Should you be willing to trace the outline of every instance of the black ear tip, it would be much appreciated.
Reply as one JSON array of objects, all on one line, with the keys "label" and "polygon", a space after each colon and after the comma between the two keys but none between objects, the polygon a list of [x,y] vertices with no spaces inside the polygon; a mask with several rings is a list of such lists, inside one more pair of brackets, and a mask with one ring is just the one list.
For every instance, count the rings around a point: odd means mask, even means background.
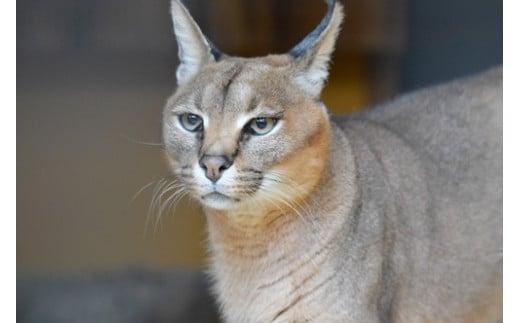
[{"label": "black ear tip", "polygon": [[321,35],[323,31],[327,28],[331,21],[336,3],[339,1],[335,0],[325,0],[327,7],[327,11],[325,17],[321,21],[318,26],[301,41],[294,47],[289,51],[289,55],[293,56],[295,58],[299,57],[304,54],[307,50],[309,48],[316,42]]}]

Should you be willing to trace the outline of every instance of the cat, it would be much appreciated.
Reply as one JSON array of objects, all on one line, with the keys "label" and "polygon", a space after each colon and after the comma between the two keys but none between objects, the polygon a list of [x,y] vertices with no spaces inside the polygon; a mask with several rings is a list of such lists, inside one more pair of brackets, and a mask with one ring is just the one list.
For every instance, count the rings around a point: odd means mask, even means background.
[{"label": "cat", "polygon": [[250,58],[233,57],[220,52],[202,32],[181,2],[172,0],[171,9],[180,62],[176,72],[178,87],[166,104],[163,115],[163,136],[167,158],[178,187],[200,202],[206,215],[209,236],[210,274],[223,319],[229,322],[497,322],[502,314],[502,75],[500,67],[478,75],[402,96],[382,105],[348,117],[332,117],[319,97],[328,76],[328,66],[343,19],[343,6],[334,0],[327,0],[328,10],[320,24],[287,54]]}]

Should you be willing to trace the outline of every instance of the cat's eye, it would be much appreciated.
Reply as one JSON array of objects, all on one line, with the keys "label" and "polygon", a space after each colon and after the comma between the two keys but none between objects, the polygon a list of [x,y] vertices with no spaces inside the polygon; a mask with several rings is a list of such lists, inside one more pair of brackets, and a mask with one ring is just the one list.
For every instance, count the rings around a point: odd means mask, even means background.
[{"label": "cat's eye", "polygon": [[183,128],[191,132],[197,132],[202,130],[203,128],[203,121],[201,117],[195,114],[189,113],[185,113],[181,115],[179,115],[179,121]]},{"label": "cat's eye", "polygon": [[261,117],[253,119],[246,125],[245,130],[251,134],[256,135],[264,135],[268,133],[273,129],[276,124],[278,120],[279,119],[268,117]]}]

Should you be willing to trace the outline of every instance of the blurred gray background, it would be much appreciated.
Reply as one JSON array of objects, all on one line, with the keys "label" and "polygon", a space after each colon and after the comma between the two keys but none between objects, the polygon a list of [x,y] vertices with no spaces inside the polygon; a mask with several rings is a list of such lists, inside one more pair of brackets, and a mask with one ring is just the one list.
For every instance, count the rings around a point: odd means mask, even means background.
[{"label": "blurred gray background", "polygon": [[[174,215],[163,216],[162,226],[145,228],[151,189],[146,190],[132,201],[132,196],[148,183],[168,175],[160,147],[161,111],[164,103],[175,87],[176,46],[172,33],[168,0],[18,0],[17,5],[17,267],[19,277],[63,277],[130,270],[196,272],[204,266],[206,258],[204,220],[195,204],[182,200]],[[334,113],[351,113],[406,91],[476,72],[502,63],[502,0],[347,0],[347,20],[336,51],[330,82],[322,96]],[[185,0],[187,5],[202,28],[224,52],[239,55],[254,56],[286,51],[318,23],[325,10],[323,2],[318,0]],[[25,294],[44,290],[31,280],[20,285]],[[131,275],[124,278],[128,282],[135,278]]]}]

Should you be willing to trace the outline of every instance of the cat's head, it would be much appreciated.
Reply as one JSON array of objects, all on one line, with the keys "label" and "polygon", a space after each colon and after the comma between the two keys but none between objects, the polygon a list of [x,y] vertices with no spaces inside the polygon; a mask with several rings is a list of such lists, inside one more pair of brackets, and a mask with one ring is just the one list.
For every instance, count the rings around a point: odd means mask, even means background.
[{"label": "cat's head", "polygon": [[172,0],[172,14],[180,61],[176,74],[178,87],[165,106],[163,118],[163,136],[169,162],[181,185],[206,207],[216,209],[234,209],[244,207],[259,207],[270,203],[282,205],[288,205],[299,199],[303,199],[317,184],[327,160],[329,146],[330,130],[327,110],[318,98],[328,76],[328,65],[343,18],[342,5],[332,0],[327,0],[328,12],[318,27],[306,37],[287,54],[253,58],[232,57],[219,52],[201,31],[187,10],[179,0]]}]

